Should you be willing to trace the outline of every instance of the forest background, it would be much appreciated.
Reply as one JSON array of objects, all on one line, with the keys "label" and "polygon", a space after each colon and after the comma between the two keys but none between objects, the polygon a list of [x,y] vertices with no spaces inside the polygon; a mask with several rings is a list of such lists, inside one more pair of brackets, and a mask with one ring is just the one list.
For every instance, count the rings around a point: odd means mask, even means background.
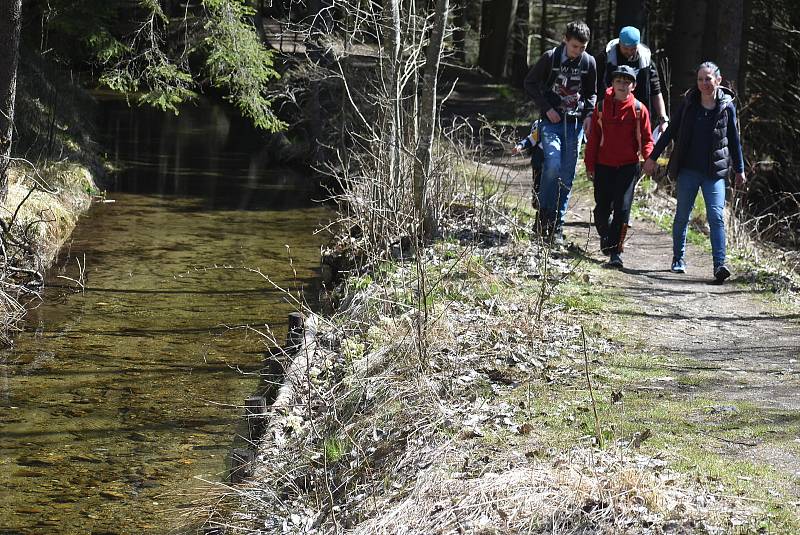
[{"label": "forest background", "polygon": [[[409,172],[414,213],[423,210],[425,184],[431,182],[431,146],[437,121],[433,103],[449,89],[435,86],[441,65],[473,66],[519,89],[529,67],[544,51],[558,44],[567,21],[585,19],[593,32],[588,51],[596,54],[627,24],[641,28],[643,42],[653,49],[669,104],[673,108],[685,90],[693,85],[694,68],[707,59],[720,65],[725,83],[736,90],[750,187],[738,205],[759,237],[796,247],[800,225],[800,164],[795,154],[800,123],[797,105],[800,92],[800,8],[795,2],[756,0],[664,0],[555,3],[547,0],[441,0],[418,4],[414,0],[374,2],[320,0],[267,2],[263,0],[0,0],[0,157],[0,192],[5,192],[8,158],[12,151],[30,157],[35,142],[45,146],[32,159],[52,158],[52,142],[28,141],[14,135],[14,101],[19,47],[24,68],[41,63],[73,81],[103,85],[128,94],[131,101],[171,110],[203,93],[227,100],[267,134],[282,131],[307,142],[309,163],[347,170],[354,164],[340,154],[375,142],[396,148],[380,166],[389,166],[389,177]],[[361,68],[355,57],[381,63],[384,84],[363,88],[352,85]],[[42,96],[42,114],[57,115],[58,95]],[[404,140],[403,124],[414,123],[408,148],[401,150],[394,139]],[[301,53],[285,53],[284,40],[289,36],[302,42]],[[360,122],[378,125],[365,135],[348,125]],[[520,109],[520,124],[538,114],[531,107]],[[414,155],[406,170],[400,163],[404,150]],[[386,79],[394,80],[395,92],[387,89]],[[397,103],[382,108],[371,101]],[[23,133],[27,124],[19,123],[16,129]]]}]

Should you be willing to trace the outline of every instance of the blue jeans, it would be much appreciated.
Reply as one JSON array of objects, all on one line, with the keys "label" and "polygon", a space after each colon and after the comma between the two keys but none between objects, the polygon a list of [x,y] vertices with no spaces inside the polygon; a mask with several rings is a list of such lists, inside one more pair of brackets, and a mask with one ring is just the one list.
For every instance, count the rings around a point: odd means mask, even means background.
[{"label": "blue jeans", "polygon": [[711,177],[702,173],[684,168],[679,171],[677,182],[677,207],[673,223],[673,254],[676,259],[684,258],[686,237],[689,220],[698,190],[702,189],[710,232],[710,238],[714,268],[724,264],[726,257],[726,240],[724,218],[723,214],[725,198],[725,180],[721,178]]},{"label": "blue jeans", "polygon": [[563,225],[572,186],[575,175],[582,134],[582,121],[570,120],[563,120],[558,123],[552,123],[545,116],[541,124],[542,143],[544,151],[544,158],[539,195],[540,214],[543,221]]}]

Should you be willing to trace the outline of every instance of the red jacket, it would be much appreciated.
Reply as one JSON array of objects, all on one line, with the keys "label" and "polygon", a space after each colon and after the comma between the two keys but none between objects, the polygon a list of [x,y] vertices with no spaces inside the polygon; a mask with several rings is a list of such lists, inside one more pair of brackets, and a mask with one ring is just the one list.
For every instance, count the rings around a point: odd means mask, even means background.
[{"label": "red jacket", "polygon": [[[588,174],[594,175],[596,163],[608,166],[617,167],[639,162],[639,157],[637,153],[639,149],[635,125],[636,117],[634,98],[632,94],[624,101],[620,102],[615,100],[613,96],[613,88],[608,88],[605,95],[602,110],[602,132],[598,122],[599,106],[595,108],[592,116],[590,133],[586,147],[584,160]],[[641,104],[639,115],[641,138],[642,159],[647,159],[654,148],[650,125],[649,113],[645,105]]]}]

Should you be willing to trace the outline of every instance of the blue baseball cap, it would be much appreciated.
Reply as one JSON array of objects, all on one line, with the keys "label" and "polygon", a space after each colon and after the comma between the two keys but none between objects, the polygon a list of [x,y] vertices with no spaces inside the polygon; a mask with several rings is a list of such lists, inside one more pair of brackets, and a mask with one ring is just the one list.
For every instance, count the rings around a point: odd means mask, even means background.
[{"label": "blue baseball cap", "polygon": [[639,44],[640,40],[640,31],[636,28],[632,26],[627,26],[620,29],[619,40],[620,44],[624,46],[635,46]]}]

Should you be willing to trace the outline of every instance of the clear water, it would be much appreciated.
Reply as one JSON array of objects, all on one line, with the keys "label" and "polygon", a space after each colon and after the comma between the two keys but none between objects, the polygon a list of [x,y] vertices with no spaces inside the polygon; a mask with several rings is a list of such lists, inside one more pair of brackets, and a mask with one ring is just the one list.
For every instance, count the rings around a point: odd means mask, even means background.
[{"label": "clear water", "polygon": [[[96,205],[81,222],[51,275],[45,301],[31,313],[27,332],[18,337],[14,348],[0,353],[0,533],[167,533],[198,520],[191,504],[203,480],[222,481],[244,399],[258,387],[257,375],[267,344],[256,332],[239,326],[272,326],[278,339],[284,338],[286,317],[294,308],[273,284],[312,296],[321,240],[312,233],[330,214],[309,200],[312,194],[306,179],[288,171],[271,169],[259,135],[218,106],[206,105],[185,110],[180,116],[130,108],[117,101],[104,102],[101,122],[110,160],[120,167],[107,196],[116,202]],[[80,279],[79,260],[84,266],[83,289],[65,277]],[[251,270],[260,270],[271,282]]]}]

